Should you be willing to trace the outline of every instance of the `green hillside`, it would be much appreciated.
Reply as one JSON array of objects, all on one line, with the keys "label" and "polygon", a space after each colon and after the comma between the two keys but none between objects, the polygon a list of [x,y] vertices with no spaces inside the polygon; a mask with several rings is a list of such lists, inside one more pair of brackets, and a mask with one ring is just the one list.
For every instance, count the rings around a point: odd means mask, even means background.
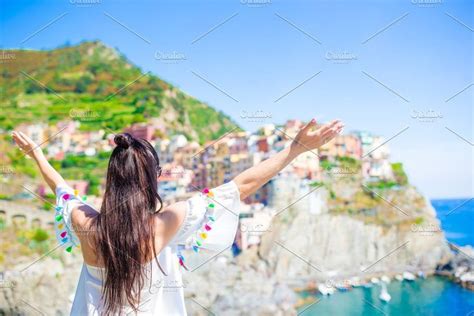
[{"label": "green hillside", "polygon": [[170,134],[181,133],[201,143],[218,137],[237,126],[229,117],[209,106],[189,96],[170,84],[151,74],[144,74],[140,69],[129,62],[123,55],[99,42],[85,42],[76,46],[64,47],[48,51],[14,50],[3,50],[3,56],[10,56],[2,60],[0,79],[1,106],[0,119],[1,128],[9,130],[20,123],[42,122],[53,124],[62,120],[80,120],[82,130],[97,130],[101,128],[107,128],[118,132],[131,123],[153,121],[157,124],[165,126]]}]

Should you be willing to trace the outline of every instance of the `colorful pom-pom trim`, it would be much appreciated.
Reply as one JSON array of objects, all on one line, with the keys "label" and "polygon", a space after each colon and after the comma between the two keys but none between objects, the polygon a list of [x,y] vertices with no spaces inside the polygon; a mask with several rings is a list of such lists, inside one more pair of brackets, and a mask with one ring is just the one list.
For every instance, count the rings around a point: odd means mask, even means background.
[{"label": "colorful pom-pom trim", "polygon": [[[216,219],[213,213],[214,213],[215,204],[214,204],[212,199],[214,196],[213,192],[206,187],[202,192],[207,198],[207,222],[204,223],[201,229],[198,230],[195,237],[193,237],[192,245],[191,247],[195,253],[199,253],[200,249],[203,245],[204,240],[208,239],[208,232],[212,230],[212,226]],[[185,264],[184,256],[178,251],[178,257],[180,265],[187,270],[188,270]]]},{"label": "colorful pom-pom trim", "polygon": [[[54,208],[56,213],[55,214],[55,224],[56,236],[58,241],[61,245],[65,247],[65,250],[69,253],[71,253],[74,247],[80,248],[80,246],[76,239],[75,241],[70,233],[70,229],[65,222],[64,216],[63,211],[64,213],[64,207],[60,205],[56,205]],[[66,193],[62,195],[59,200],[59,203],[63,203],[74,198],[79,199],[78,195],[79,195],[77,190],[74,190],[74,194]],[[83,196],[82,199],[84,201],[86,200],[86,196]]]}]

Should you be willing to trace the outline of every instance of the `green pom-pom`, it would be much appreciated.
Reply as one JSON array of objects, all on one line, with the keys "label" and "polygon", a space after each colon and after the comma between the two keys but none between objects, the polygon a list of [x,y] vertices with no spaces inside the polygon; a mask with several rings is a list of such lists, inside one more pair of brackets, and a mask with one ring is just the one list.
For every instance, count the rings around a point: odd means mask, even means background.
[{"label": "green pom-pom", "polygon": [[66,251],[70,253],[72,250],[72,246],[70,246],[66,248]]},{"label": "green pom-pom", "polygon": [[62,220],[63,218],[63,216],[61,215],[57,215],[56,217],[56,221],[58,221],[58,222]]}]

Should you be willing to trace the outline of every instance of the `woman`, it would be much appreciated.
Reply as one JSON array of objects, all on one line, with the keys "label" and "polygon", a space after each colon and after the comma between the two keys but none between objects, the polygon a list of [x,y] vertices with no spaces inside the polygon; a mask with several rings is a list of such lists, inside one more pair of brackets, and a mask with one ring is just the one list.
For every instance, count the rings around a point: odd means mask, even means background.
[{"label": "woman", "polygon": [[57,237],[69,252],[76,247],[81,247],[84,262],[71,311],[71,315],[86,315],[139,313],[157,315],[186,315],[180,269],[189,267],[190,259],[183,256],[179,250],[184,247],[193,249],[196,256],[202,251],[223,251],[233,243],[237,227],[240,202],[266,183],[301,153],[317,148],[335,137],[343,129],[343,124],[337,120],[317,128],[314,118],[299,131],[291,145],[268,159],[236,176],[233,180],[214,189],[198,193],[188,200],[163,207],[161,198],[158,194],[158,180],[161,170],[157,153],[147,141],[133,138],[130,134],[119,134],[115,136],[116,147],[111,155],[108,167],[105,192],[100,210],[96,210],[77,197],[58,172],[54,170],[45,158],[40,147],[21,132],[13,132],[12,137],[21,150],[35,160],[46,182],[57,195],[56,218]]}]

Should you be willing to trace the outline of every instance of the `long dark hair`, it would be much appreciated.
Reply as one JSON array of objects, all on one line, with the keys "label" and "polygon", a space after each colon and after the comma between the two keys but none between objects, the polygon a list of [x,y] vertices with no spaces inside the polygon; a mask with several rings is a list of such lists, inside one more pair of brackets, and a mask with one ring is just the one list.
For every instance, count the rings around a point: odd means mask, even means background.
[{"label": "long dark hair", "polygon": [[158,193],[157,177],[161,171],[158,155],[151,144],[146,140],[134,138],[128,133],[115,135],[114,140],[117,146],[112,152],[108,166],[105,192],[100,214],[95,219],[97,255],[105,267],[105,277],[102,294],[102,299],[105,315],[121,313],[121,307],[128,303],[137,313],[140,299],[140,293],[145,283],[144,264],[156,257],[155,248],[154,221],[154,215],[162,209],[162,201]]}]

